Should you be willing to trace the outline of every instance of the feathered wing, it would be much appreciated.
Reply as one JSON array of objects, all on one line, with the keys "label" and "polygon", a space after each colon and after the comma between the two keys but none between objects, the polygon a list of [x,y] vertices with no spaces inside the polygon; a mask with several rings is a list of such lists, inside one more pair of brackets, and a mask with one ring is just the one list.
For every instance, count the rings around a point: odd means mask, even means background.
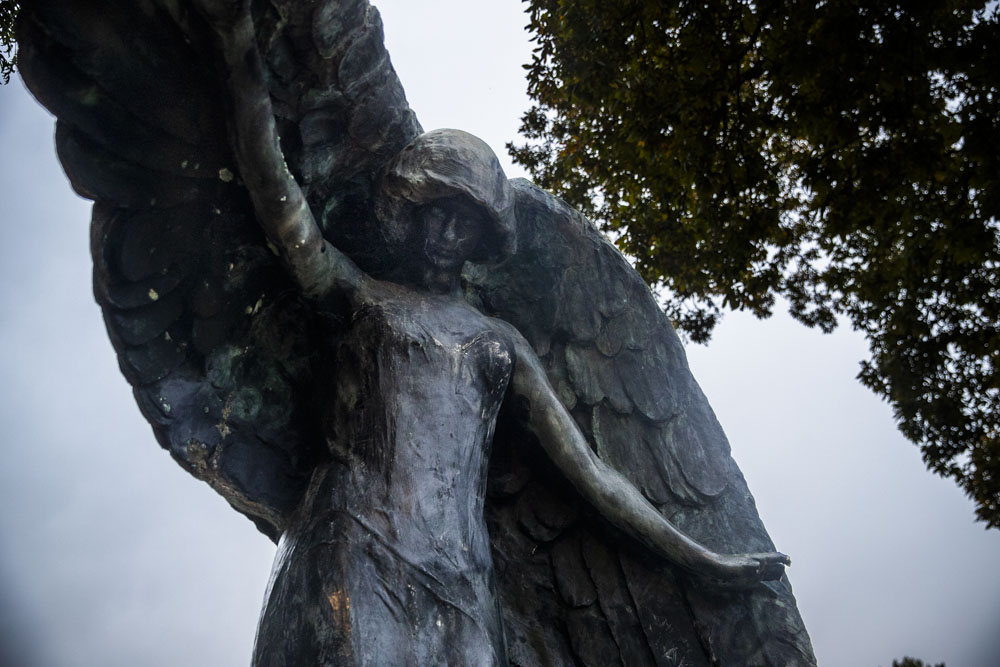
[{"label": "feathered wing", "polygon": [[[224,103],[212,49],[196,15],[183,3],[152,0],[45,0],[24,4],[19,30],[21,74],[34,95],[57,116],[58,154],[76,191],[95,201],[92,222],[94,288],[122,369],[159,441],[186,470],[208,483],[275,540],[300,497],[324,448],[313,418],[314,378],[336,325],[302,300],[260,231],[228,145]],[[299,3],[279,0],[260,4],[255,19],[285,154],[326,234],[375,271],[383,260],[369,195],[382,164],[420,131],[385,52],[379,15],[363,0]]]},{"label": "feathered wing", "polygon": [[[641,278],[587,220],[556,198],[525,181],[515,181],[519,253],[500,267],[474,269],[467,277],[483,309],[516,325],[541,357],[554,388],[602,459],[627,476],[665,517],[701,543],[720,553],[773,551],[742,475],[731,457],[727,438],[689,370],[681,343]],[[518,424],[515,405],[499,426],[494,448],[488,513],[512,662],[517,664],[660,665],[812,665],[816,662],[786,578],[751,590],[719,589],[663,565],[598,519],[542,458]]]}]

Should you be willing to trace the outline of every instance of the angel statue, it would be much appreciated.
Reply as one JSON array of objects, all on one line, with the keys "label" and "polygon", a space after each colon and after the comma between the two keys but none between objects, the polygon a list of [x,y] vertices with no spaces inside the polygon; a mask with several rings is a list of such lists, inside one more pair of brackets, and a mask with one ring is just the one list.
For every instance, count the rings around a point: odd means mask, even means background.
[{"label": "angel statue", "polygon": [[35,96],[57,116],[57,151],[76,191],[93,200],[92,241],[95,292],[124,373],[160,444],[190,473],[205,481],[279,545],[253,651],[255,666],[356,665],[815,665],[815,660],[784,571],[789,558],[774,551],[720,427],[691,375],[680,342],[641,279],[585,218],[523,179],[508,181],[489,146],[461,130],[421,131],[385,52],[379,13],[365,0],[119,0],[39,0],[24,4],[18,29],[22,75]]}]

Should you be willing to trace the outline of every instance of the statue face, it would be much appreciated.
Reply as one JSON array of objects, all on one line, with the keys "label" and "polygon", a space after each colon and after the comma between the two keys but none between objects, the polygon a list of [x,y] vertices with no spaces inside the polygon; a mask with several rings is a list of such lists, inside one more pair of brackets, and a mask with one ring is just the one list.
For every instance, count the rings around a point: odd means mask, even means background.
[{"label": "statue face", "polygon": [[416,212],[417,219],[422,223],[424,235],[423,255],[425,260],[433,267],[440,270],[460,270],[465,261],[470,258],[477,248],[487,222],[480,208],[463,198],[452,198],[434,201],[419,208]]}]

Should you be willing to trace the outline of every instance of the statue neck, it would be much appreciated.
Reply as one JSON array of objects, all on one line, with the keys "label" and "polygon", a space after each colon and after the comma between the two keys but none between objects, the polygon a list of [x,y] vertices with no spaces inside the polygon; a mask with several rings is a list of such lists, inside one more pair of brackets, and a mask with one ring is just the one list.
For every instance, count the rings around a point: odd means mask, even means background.
[{"label": "statue neck", "polygon": [[415,277],[418,284],[421,288],[436,294],[455,294],[459,292],[460,284],[460,276],[458,272],[442,270],[432,266],[423,266]]}]

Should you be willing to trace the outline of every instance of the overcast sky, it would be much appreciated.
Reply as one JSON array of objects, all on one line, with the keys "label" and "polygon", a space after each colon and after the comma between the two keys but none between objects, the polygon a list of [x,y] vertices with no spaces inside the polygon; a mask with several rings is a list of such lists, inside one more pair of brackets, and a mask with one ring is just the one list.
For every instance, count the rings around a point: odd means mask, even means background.
[{"label": "overcast sky", "polygon": [[[256,621],[274,550],[272,544],[206,486],[187,476],[156,444],[120,375],[91,292],[88,230],[89,204],[73,195],[54,158],[51,119],[24,91],[18,80],[0,90],[0,402],[3,447],[0,486],[0,665],[87,667],[245,666],[249,663]],[[854,381],[865,342],[847,330],[827,337],[796,324],[783,314],[765,322],[741,315],[728,315],[708,347],[689,346],[689,361],[724,426],[774,542],[795,561],[789,574],[821,665],[886,667],[905,654],[955,667],[1000,665],[1000,534],[974,523],[972,505],[951,482],[927,473],[916,449],[896,433],[889,408]],[[381,1],[388,46],[410,102],[425,128],[458,127],[483,137],[502,156],[510,176],[525,175],[506,161],[503,143],[516,138],[519,115],[528,107],[521,66],[531,55],[518,0]]]}]

